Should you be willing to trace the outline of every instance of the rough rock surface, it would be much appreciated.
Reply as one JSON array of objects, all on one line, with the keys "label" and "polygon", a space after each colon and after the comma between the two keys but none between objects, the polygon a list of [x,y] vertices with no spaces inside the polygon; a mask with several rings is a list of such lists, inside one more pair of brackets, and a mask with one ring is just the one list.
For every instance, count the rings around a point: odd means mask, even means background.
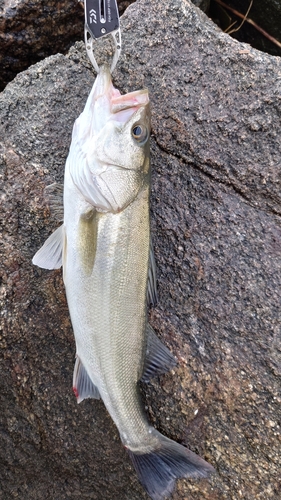
[{"label": "rough rock surface", "polygon": [[[74,42],[83,38],[84,28],[84,20],[83,3],[78,0],[60,1],[48,0],[40,0],[35,3],[25,0],[0,0],[0,41],[1,45],[0,60],[0,91],[4,89],[5,85],[19,73],[38,61],[57,52],[66,53]],[[134,0],[117,0],[120,16]],[[193,3],[204,11],[209,10],[209,0],[192,0]]]},{"label": "rough rock surface", "polygon": [[[75,41],[80,40],[84,37],[84,16],[83,5],[77,0],[39,0],[35,1],[25,0],[0,0],[0,43],[1,47],[0,56],[0,90],[19,73],[31,65],[47,56],[60,52],[65,53]],[[119,0],[118,4],[121,14],[132,0]]]},{"label": "rough rock surface", "polygon": [[77,0],[41,0],[37,1],[23,0],[0,0],[0,42],[1,46],[0,59],[1,72],[0,73],[0,89],[2,90],[8,81],[12,80],[17,73],[43,58],[57,52],[67,51],[72,43],[76,40],[80,40],[83,36],[83,29],[84,15],[83,10]]},{"label": "rough rock surface", "polygon": [[[212,479],[199,482],[180,480],[173,500],[263,500],[280,498],[280,383],[281,361],[280,326],[281,244],[280,59],[259,52],[224,35],[199,10],[186,0],[141,1],[129,7],[122,19],[124,50],[115,75],[115,83],[123,92],[147,86],[150,91],[152,106],[152,230],[158,268],[159,304],[150,314],[152,325],[180,362],[174,371],[142,387],[143,397],[151,419],[159,430],[199,453],[216,467],[217,473]],[[22,498],[30,500],[75,498],[138,500],[147,498],[122,447],[115,427],[100,401],[86,400],[78,406],[71,390],[75,349],[60,271],[43,271],[31,265],[31,257],[57,225],[43,202],[43,187],[62,178],[74,120],[82,110],[94,79],[82,44],[76,44],[67,57],[60,55],[50,57],[17,76],[0,96],[2,234],[1,239],[1,279],[0,396],[1,400],[0,499]]]}]

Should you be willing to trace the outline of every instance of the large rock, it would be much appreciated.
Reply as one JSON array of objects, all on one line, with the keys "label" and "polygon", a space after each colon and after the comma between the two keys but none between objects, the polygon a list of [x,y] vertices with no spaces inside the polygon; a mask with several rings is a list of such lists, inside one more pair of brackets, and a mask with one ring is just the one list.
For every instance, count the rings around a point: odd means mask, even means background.
[{"label": "large rock", "polygon": [[[144,0],[129,7],[122,19],[124,50],[115,75],[115,83],[123,92],[148,86],[152,103],[152,230],[158,268],[159,304],[150,314],[152,325],[180,361],[176,370],[143,387],[143,397],[151,419],[158,429],[199,453],[216,467],[217,473],[212,479],[199,482],[180,480],[173,498],[183,500],[278,499],[280,495],[280,383],[281,361],[280,326],[281,247],[280,144],[280,60],[238,43],[219,31],[202,13],[186,0],[165,0],[158,2]],[[94,79],[82,44],[76,44],[67,57],[59,55],[48,58],[18,76],[0,96],[2,201],[2,318],[0,379],[1,387],[1,466],[0,497],[4,499],[102,499],[138,500],[147,498],[122,447],[115,427],[100,401],[86,400],[78,407],[71,389],[75,349],[60,271],[43,271],[30,265],[32,256],[57,224],[43,201],[44,186],[62,179],[74,120],[82,110]]]},{"label": "large rock", "polygon": [[1,68],[0,77],[0,89],[2,90],[8,81],[12,80],[16,74],[26,68],[30,65],[49,55],[59,52],[67,51],[73,41],[83,38],[83,30],[84,14],[80,3],[76,0],[40,0],[35,2],[31,2],[27,0],[0,0],[0,40],[1,44],[0,63]]},{"label": "large rock", "polygon": [[[35,3],[25,0],[0,0],[0,40],[1,44],[0,61],[0,92],[4,89],[5,85],[14,78],[17,74],[36,62],[48,56],[58,52],[65,53],[75,41],[80,40],[84,37],[84,18],[83,3],[78,0],[40,0]],[[135,0],[117,0],[120,14]],[[206,11],[209,6],[209,0],[192,0],[194,4]]]}]

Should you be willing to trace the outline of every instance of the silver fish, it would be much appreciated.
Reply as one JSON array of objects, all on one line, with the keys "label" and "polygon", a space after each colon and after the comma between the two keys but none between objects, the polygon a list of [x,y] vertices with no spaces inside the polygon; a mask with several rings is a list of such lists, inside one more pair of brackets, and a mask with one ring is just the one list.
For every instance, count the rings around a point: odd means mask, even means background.
[{"label": "silver fish", "polygon": [[33,263],[43,268],[52,269],[63,266],[63,277],[76,343],[76,360],[73,379],[73,386],[78,402],[89,397],[102,399],[119,431],[121,439],[131,458],[141,483],[153,500],[162,500],[172,492],[177,477],[205,477],[214,470],[212,466],[195,454],[177,443],[165,437],[150,425],[144,412],[139,395],[138,382],[168,370],[175,365],[175,359],[157,337],[147,322],[147,293],[151,302],[155,302],[155,266],[150,243],[149,205],[150,183],[149,143],[150,129],[149,99],[147,89],[122,95],[113,87],[109,70],[105,65],[98,75],[83,112],[75,122],[69,154],[66,163],[64,183],[64,222],[49,238],[33,259]]}]

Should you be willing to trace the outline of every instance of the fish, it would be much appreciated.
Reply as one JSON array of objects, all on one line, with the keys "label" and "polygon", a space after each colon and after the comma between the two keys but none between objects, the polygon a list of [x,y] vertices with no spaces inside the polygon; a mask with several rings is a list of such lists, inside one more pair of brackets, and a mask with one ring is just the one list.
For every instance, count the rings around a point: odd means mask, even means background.
[{"label": "fish", "polygon": [[148,90],[139,90],[122,95],[113,85],[110,71],[107,66],[103,66],[97,76],[83,111],[74,124],[70,149],[65,168],[63,195],[63,223],[47,240],[33,258],[33,264],[46,269],[57,269],[63,266],[63,278],[70,315],[76,343],[76,358],[73,377],[73,389],[79,404],[85,398],[101,398],[118,429],[121,440],[131,459],[140,482],[152,500],[162,500],[172,493],[177,478],[183,477],[204,478],[215,470],[212,466],[196,454],[157,431],[149,422],[140,398],[139,380],[146,381],[173,368],[176,363],[175,358],[166,346],[162,343],[148,323],[147,310],[149,302],[154,304],[157,299],[155,263],[151,244],[149,203],[151,179],[150,160],[150,106]]}]

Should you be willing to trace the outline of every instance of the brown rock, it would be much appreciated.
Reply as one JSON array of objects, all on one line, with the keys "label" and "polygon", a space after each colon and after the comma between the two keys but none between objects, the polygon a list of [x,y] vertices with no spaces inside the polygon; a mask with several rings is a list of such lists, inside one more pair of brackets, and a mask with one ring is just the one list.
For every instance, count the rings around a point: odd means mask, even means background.
[{"label": "brown rock", "polygon": [[[77,0],[41,0],[37,1],[17,0],[0,0],[0,42],[1,46],[0,59],[0,90],[21,71],[45,57],[60,52],[65,54],[73,43],[84,38],[84,15],[83,4]],[[128,6],[132,0],[118,0],[120,15]]]},{"label": "brown rock", "polygon": [[0,62],[1,69],[0,78],[0,89],[2,90],[8,81],[12,80],[19,72],[43,58],[47,56],[59,52],[66,52],[74,41],[83,39],[83,32],[84,14],[80,3],[76,0],[46,0],[33,1],[21,0],[1,0],[0,5],[0,41],[1,45]]},{"label": "brown rock", "polygon": [[[233,40],[221,32],[187,0],[165,0],[161,3],[144,0],[130,7],[122,19],[124,50],[115,75],[115,84],[122,92],[148,86],[152,104],[152,230],[158,268],[159,304],[151,313],[151,322],[162,339],[178,357],[179,365],[173,372],[142,386],[144,399],[152,421],[162,433],[185,444],[211,462],[217,468],[217,476],[200,482],[180,480],[173,499],[227,500],[280,499],[280,383],[281,361],[280,326],[281,245],[280,150],[280,59],[263,54]],[[82,44],[76,44],[67,57],[60,55],[50,57],[18,76],[0,96],[1,137],[2,213],[4,217],[1,240],[1,362],[0,366],[1,398],[0,498],[53,499],[75,498],[138,500],[147,498],[120,443],[117,432],[101,401],[86,401],[77,407],[71,388],[75,349],[60,272],[41,271],[30,264],[32,256],[57,224],[43,203],[43,189],[47,185],[62,178],[73,122],[83,108],[94,79]]]}]

